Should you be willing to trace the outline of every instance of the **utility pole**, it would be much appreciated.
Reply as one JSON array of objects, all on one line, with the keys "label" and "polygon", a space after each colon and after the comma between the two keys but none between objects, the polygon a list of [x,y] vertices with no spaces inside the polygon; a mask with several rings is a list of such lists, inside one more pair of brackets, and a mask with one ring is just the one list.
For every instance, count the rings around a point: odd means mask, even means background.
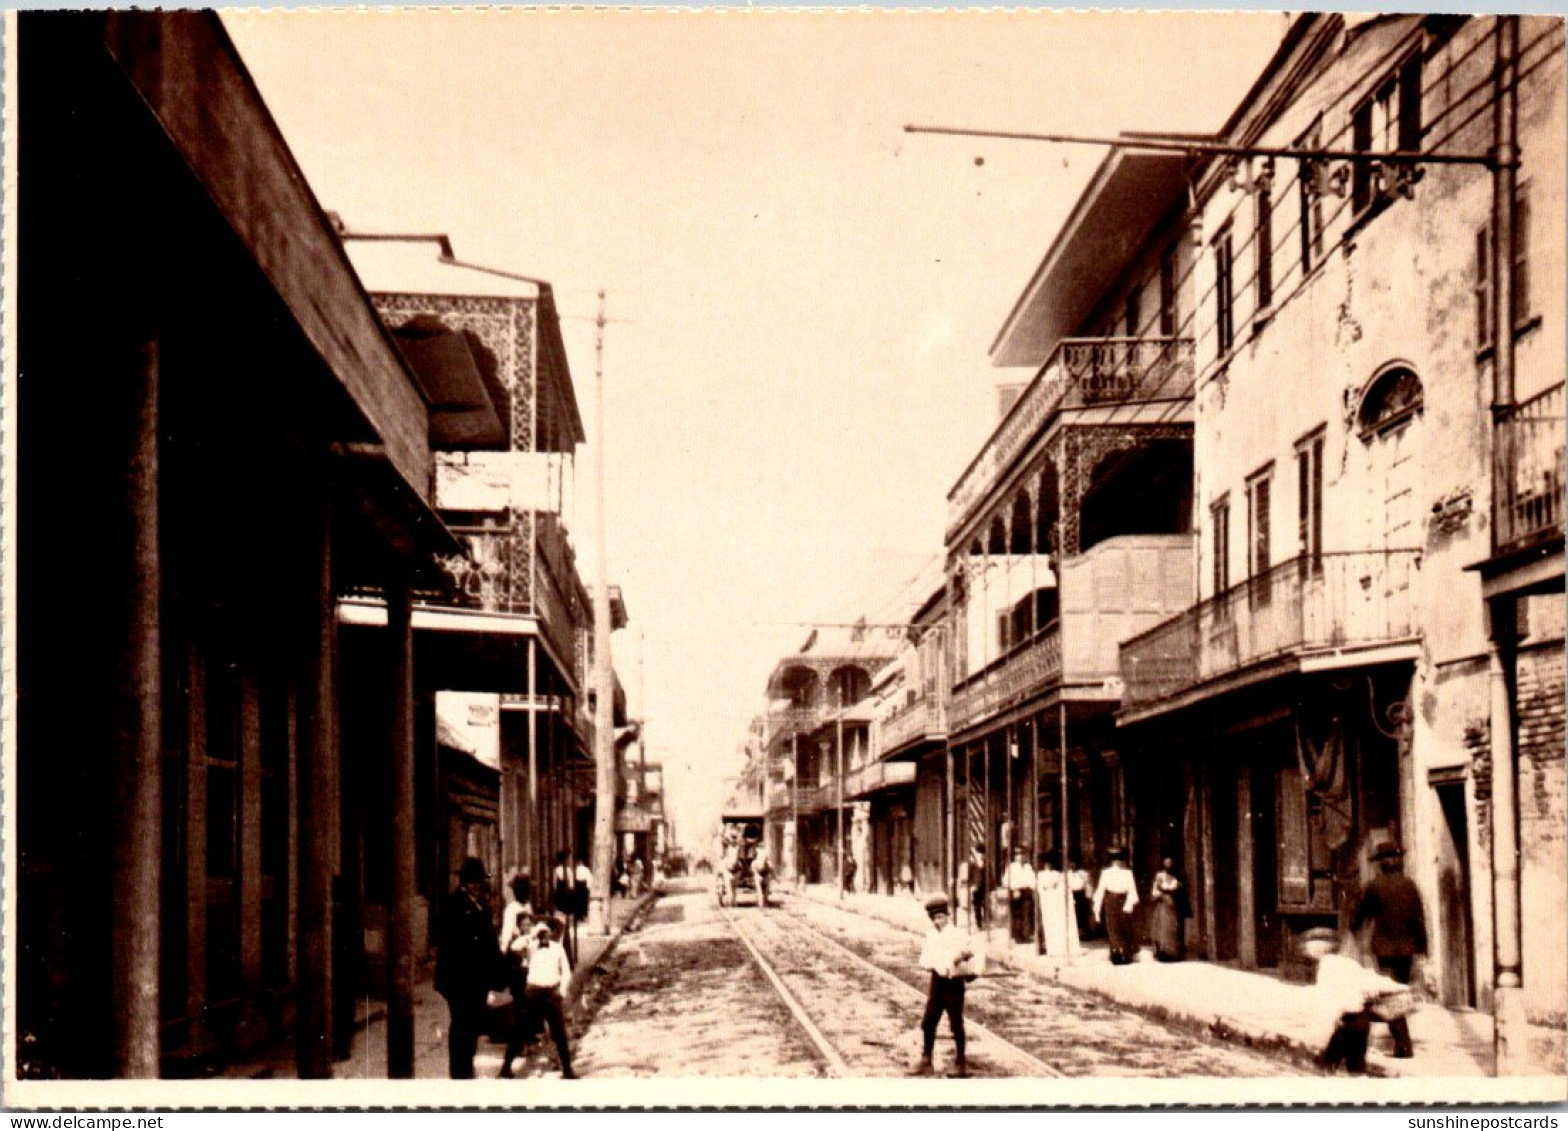
[{"label": "utility pole", "polygon": [[617,772],[613,726],[613,669],[611,655],[611,606],[608,577],[605,502],[605,390],[603,356],[605,317],[605,292],[600,290],[597,316],[595,320],[596,397],[595,420],[596,523],[596,581],[594,597],[594,684],[597,696],[594,722],[596,775],[595,819],[592,852],[592,885],[589,920],[590,930],[603,934],[610,933],[609,898],[610,874],[613,855],[614,817]]},{"label": "utility pole", "polygon": [[845,887],[844,864],[845,853],[843,807],[844,770],[843,763],[843,724],[844,692],[842,678],[837,683],[836,695],[838,707],[836,725],[836,800],[837,810],[837,877],[838,897],[842,902]]}]

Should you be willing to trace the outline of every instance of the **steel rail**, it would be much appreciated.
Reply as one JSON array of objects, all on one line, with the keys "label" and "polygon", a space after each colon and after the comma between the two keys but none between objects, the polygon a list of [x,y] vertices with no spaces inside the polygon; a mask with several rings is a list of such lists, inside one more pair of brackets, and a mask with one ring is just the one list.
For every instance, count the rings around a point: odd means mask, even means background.
[{"label": "steel rail", "polygon": [[[919,989],[898,976],[871,962],[813,926],[793,910],[782,908],[793,922],[862,968],[895,986],[906,996],[923,1001],[925,996]],[[1065,1078],[1066,1074],[1042,1059],[1012,1043],[989,1027],[966,1017],[965,1028],[992,1043],[1028,1070],[1030,1075],[1042,1074],[1051,1077]]]},{"label": "steel rail", "polygon": [[796,1022],[805,1032],[829,1066],[829,1075],[847,1079],[853,1075],[845,1061],[812,1020],[800,1002],[788,989],[775,969],[742,930],[730,910],[721,904],[719,909],[735,935],[742,943],[788,1009]]}]

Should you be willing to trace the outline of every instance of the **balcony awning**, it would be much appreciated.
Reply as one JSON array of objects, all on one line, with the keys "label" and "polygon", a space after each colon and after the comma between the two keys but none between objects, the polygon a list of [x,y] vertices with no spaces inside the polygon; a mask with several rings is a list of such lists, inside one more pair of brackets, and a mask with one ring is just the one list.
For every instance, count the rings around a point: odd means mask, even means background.
[{"label": "balcony awning", "polygon": [[1113,149],[1105,157],[1002,327],[989,351],[994,366],[1043,366],[1061,338],[1074,335],[1137,255],[1142,253],[1156,224],[1186,191],[1189,159],[1185,154],[1136,152]]},{"label": "balcony awning", "polygon": [[465,333],[449,329],[433,316],[420,316],[392,332],[429,402],[431,445],[438,450],[463,451],[505,446],[508,434],[499,409],[506,395],[495,373],[495,360]]}]

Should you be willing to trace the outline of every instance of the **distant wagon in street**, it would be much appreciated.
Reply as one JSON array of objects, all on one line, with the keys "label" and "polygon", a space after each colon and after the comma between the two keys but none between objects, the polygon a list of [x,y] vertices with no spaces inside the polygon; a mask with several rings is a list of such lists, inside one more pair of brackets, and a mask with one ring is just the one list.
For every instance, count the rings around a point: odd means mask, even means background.
[{"label": "distant wagon in street", "polygon": [[716,893],[720,906],[737,906],[742,895],[750,892],[758,907],[766,908],[772,869],[763,838],[763,815],[759,812],[727,811],[722,818],[723,859],[716,865]]}]

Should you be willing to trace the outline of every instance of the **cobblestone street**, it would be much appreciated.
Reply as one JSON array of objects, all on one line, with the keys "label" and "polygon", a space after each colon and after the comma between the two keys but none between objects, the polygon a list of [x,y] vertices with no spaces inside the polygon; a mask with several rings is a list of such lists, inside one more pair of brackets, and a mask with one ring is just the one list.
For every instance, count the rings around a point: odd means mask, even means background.
[{"label": "cobblestone street", "polygon": [[[632,924],[608,963],[593,974],[573,1027],[574,1063],[584,1076],[898,1077],[910,1073],[920,1054],[919,1023],[925,980],[916,963],[920,943],[908,931],[782,893],[765,912],[748,904],[726,911],[717,907],[710,891],[690,885],[660,899],[640,922]],[[1017,971],[997,968],[972,986],[966,1011],[972,1076],[1049,1076],[1260,1077],[1303,1074],[1299,1064],[1186,1033],[1075,991],[1039,982]],[[543,1048],[530,1051],[522,1075],[547,1076],[556,1072],[553,1053]],[[751,952],[753,948],[818,1035],[813,1038]],[[951,1064],[952,1044],[944,1021],[939,1031],[937,1069]]]}]

